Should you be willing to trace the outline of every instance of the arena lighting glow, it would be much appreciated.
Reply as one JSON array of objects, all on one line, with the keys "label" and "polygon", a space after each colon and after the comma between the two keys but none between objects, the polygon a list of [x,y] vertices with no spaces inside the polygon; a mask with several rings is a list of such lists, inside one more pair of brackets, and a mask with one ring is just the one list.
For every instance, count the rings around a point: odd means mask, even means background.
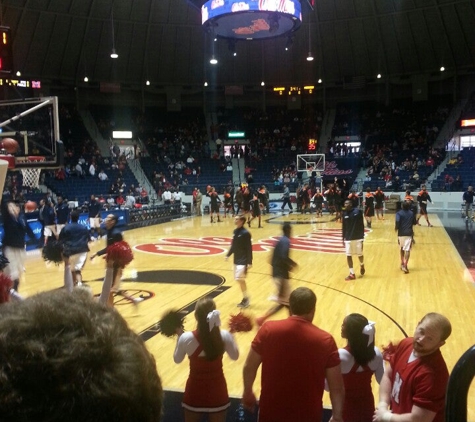
[{"label": "arena lighting glow", "polygon": [[231,131],[229,132],[228,133],[228,139],[234,139],[238,138],[239,139],[245,138],[245,132],[241,131]]},{"label": "arena lighting glow", "polygon": [[461,126],[464,127],[474,127],[475,125],[475,119],[464,119],[462,120],[461,121]]},{"label": "arena lighting glow", "polygon": [[132,131],[113,131],[112,134],[113,139],[132,139]]},{"label": "arena lighting glow", "polygon": [[301,4],[299,0],[209,0],[201,7],[202,21],[203,26],[209,28],[213,28],[214,34],[218,37],[230,39],[251,40],[271,38],[283,35],[294,31],[300,27],[302,21]]}]

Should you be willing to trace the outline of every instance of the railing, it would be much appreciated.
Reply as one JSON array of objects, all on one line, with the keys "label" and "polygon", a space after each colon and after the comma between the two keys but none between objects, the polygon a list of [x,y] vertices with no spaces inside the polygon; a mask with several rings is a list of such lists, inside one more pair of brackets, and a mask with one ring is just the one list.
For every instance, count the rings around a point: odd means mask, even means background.
[{"label": "railing", "polygon": [[470,386],[475,374],[475,344],[463,354],[456,364],[450,376],[447,391],[447,396],[445,410],[445,418],[446,422],[467,422],[467,399]]}]

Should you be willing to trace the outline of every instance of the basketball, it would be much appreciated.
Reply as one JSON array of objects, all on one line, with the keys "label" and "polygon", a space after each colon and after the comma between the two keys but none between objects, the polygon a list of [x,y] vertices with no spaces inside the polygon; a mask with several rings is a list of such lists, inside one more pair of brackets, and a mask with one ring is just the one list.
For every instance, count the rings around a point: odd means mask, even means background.
[{"label": "basketball", "polygon": [[13,154],[17,152],[19,148],[19,145],[17,141],[12,138],[5,138],[0,142],[0,147],[6,150],[9,154]]},{"label": "basketball", "polygon": [[27,201],[25,204],[24,209],[25,207],[25,212],[34,212],[37,208],[37,203],[33,201]]}]

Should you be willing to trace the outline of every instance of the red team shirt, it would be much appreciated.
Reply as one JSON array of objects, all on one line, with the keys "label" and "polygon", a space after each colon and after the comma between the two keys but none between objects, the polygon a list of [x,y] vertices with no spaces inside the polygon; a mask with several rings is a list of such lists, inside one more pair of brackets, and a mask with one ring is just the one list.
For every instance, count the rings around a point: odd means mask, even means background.
[{"label": "red team shirt", "polygon": [[413,338],[406,338],[398,346],[394,355],[391,359],[392,375],[391,410],[396,414],[410,413],[413,405],[437,413],[433,422],[444,422],[444,410],[446,391],[449,375],[446,364],[439,349],[430,355],[417,358],[408,364],[408,361],[413,350]]},{"label": "red team shirt", "polygon": [[[306,422],[314,422],[322,419],[322,397],[324,389],[325,370],[340,365],[340,360],[336,344],[332,336],[301,317],[292,316],[284,320],[267,322],[261,327],[252,343],[252,347],[262,358],[261,392],[259,406],[259,422],[287,422],[291,421]],[[287,365],[283,360],[282,356],[291,364]]]}]

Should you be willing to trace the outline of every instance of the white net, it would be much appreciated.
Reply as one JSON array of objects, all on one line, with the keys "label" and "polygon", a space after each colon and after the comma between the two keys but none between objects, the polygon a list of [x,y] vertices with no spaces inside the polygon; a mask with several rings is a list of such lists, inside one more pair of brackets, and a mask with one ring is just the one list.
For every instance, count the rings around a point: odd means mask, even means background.
[{"label": "white net", "polygon": [[23,177],[23,185],[32,188],[37,188],[39,185],[40,176],[41,172],[41,168],[22,168],[21,170]]},{"label": "white net", "polygon": [[39,186],[40,176],[42,168],[40,167],[41,163],[45,161],[45,157],[39,156],[28,156],[24,162],[27,163],[36,163],[38,167],[29,167],[21,168],[23,179],[23,185],[32,188],[36,188]]}]

